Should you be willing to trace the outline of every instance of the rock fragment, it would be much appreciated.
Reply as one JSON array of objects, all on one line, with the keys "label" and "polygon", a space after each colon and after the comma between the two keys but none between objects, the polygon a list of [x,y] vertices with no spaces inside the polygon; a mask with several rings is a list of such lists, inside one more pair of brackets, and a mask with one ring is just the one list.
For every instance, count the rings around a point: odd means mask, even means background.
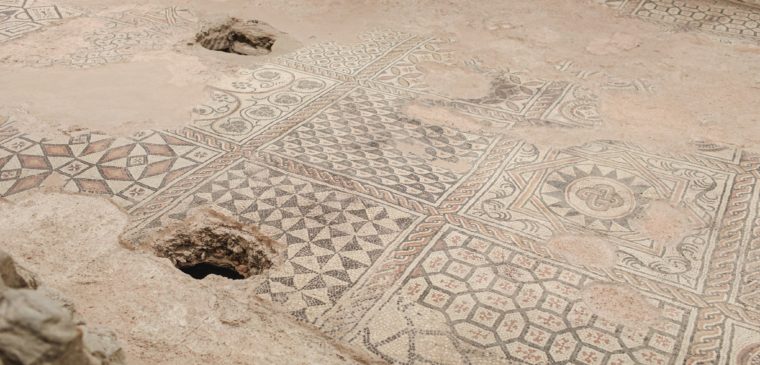
[{"label": "rock fragment", "polygon": [[6,253],[0,250],[0,364],[19,365],[120,365],[125,363],[124,355],[114,335],[107,332],[88,331],[84,326],[77,325],[73,318],[74,313],[47,295],[47,291],[36,289],[38,285],[32,274],[14,263],[13,259]]}]

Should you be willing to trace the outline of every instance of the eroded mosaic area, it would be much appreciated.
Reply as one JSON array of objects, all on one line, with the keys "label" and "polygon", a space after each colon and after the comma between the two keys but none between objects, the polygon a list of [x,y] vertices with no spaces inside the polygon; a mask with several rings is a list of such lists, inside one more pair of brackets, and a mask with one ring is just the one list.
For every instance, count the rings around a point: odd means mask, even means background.
[{"label": "eroded mosaic area", "polygon": [[623,13],[649,21],[667,26],[677,30],[694,30],[708,33],[721,38],[749,40],[755,42],[760,41],[760,19],[759,4],[744,0],[730,1],[712,1],[690,0],[685,1],[671,0],[603,0],[604,4],[613,8],[618,9]]},{"label": "eroded mosaic area", "polygon": [[48,4],[34,0],[4,0],[0,2],[0,43],[13,39],[18,38],[26,34],[43,28],[48,25],[53,24],[57,21],[67,17],[75,16],[78,12],[72,9]]},{"label": "eroded mosaic area", "polygon": [[[254,293],[298,318],[395,364],[757,364],[760,358],[760,217],[760,157],[734,147],[701,145],[691,154],[666,154],[621,141],[601,141],[558,149],[537,146],[504,133],[458,128],[408,117],[403,106],[422,98],[503,130],[527,126],[576,129],[601,125],[596,97],[579,83],[563,80],[546,80],[519,72],[476,70],[494,79],[489,95],[477,99],[452,98],[427,85],[418,66],[424,62],[450,60],[445,40],[385,29],[362,34],[357,44],[321,43],[241,69],[210,84],[207,100],[195,108],[187,126],[177,130],[146,130],[124,138],[91,131],[54,139],[38,138],[14,129],[12,121],[0,131],[0,196],[7,197],[42,186],[54,175],[66,192],[105,195],[131,214],[133,233],[181,221],[193,207],[212,205],[259,229],[286,247],[284,262],[267,271]],[[52,58],[42,55],[22,62],[87,67],[125,61],[138,50],[158,49],[180,29],[193,29],[199,22],[193,13],[180,7],[155,11],[131,11],[93,16],[103,25],[87,37],[88,46],[69,54]],[[760,40],[760,10],[739,4],[706,5],[692,0],[623,0],[604,3],[634,17],[731,38]],[[589,285],[623,285],[639,294],[657,317],[637,325],[601,313],[583,300]],[[73,13],[31,1],[0,0],[0,43],[36,30]],[[571,261],[547,248],[545,242],[559,235],[584,235],[614,242],[613,262],[602,268]],[[688,224],[683,235],[666,242],[639,223],[654,204],[666,204],[683,213]],[[650,93],[646,80],[621,81],[608,77],[604,87]],[[569,60],[556,67],[584,78],[591,74],[573,71]],[[411,143],[425,153],[415,154],[402,147]]]}]

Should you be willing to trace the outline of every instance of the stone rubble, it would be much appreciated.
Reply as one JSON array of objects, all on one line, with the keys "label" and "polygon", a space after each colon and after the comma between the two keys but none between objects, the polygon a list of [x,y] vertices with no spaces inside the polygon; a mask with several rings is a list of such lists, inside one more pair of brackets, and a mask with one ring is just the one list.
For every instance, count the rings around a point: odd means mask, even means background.
[{"label": "stone rubble", "polygon": [[90,330],[82,323],[77,323],[74,319],[74,313],[46,294],[44,290],[37,290],[39,284],[30,272],[14,263],[13,259],[5,251],[0,251],[0,308],[0,364],[17,365],[118,365],[125,364],[124,354],[114,335],[107,331]]}]

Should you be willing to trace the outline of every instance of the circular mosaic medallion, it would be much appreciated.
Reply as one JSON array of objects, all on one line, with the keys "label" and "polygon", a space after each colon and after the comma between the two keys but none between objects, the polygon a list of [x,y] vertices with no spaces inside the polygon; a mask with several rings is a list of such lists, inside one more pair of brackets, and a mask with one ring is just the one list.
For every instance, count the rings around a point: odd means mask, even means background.
[{"label": "circular mosaic medallion", "polygon": [[252,73],[252,77],[257,80],[265,82],[270,82],[278,80],[283,78],[285,74],[282,70],[266,69],[260,69],[262,70],[257,70]]},{"label": "circular mosaic medallion", "polygon": [[258,69],[244,69],[240,70],[234,75],[224,77],[218,82],[213,85],[215,88],[238,93],[262,93],[269,92],[276,89],[286,87],[295,80],[295,75],[289,72],[283,70],[266,67]]},{"label": "circular mosaic medallion", "polygon": [[306,78],[302,79],[296,80],[293,84],[290,89],[293,91],[301,93],[312,93],[324,88],[326,86],[324,82],[320,80],[311,78]]},{"label": "circular mosaic medallion", "polygon": [[584,227],[606,231],[631,231],[629,220],[639,213],[648,201],[649,197],[656,196],[655,189],[644,179],[640,176],[627,170],[590,163],[582,163],[576,165],[560,168],[549,173],[540,190],[541,199],[552,213]]},{"label": "circular mosaic medallion", "polygon": [[633,191],[626,185],[616,180],[610,178],[589,176],[571,181],[567,186],[565,190],[565,198],[568,204],[582,214],[600,219],[614,219],[623,217],[631,213],[636,207],[636,203]]},{"label": "circular mosaic medallion", "polygon": [[245,109],[241,111],[241,115],[245,118],[249,120],[270,120],[274,119],[278,117],[282,114],[282,110],[274,106],[270,105],[255,105]]},{"label": "circular mosaic medallion", "polygon": [[283,93],[278,93],[270,96],[268,99],[272,104],[284,106],[292,106],[300,104],[302,101],[302,97],[295,93],[289,92],[281,92]]},{"label": "circular mosaic medallion", "polygon": [[249,133],[253,128],[253,124],[245,120],[238,118],[226,118],[215,121],[211,125],[211,127],[215,132],[226,135],[243,135]]},{"label": "circular mosaic medallion", "polygon": [[561,106],[561,112],[563,116],[576,123],[583,125],[593,126],[599,123],[601,119],[598,113],[596,104],[591,99],[579,99],[568,102]]}]

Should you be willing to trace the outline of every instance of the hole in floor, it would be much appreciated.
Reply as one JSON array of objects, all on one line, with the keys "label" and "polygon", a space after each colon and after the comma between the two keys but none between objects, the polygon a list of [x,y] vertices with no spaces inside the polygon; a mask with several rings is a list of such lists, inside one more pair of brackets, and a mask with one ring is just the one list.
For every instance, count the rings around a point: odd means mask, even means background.
[{"label": "hole in floor", "polygon": [[178,269],[196,279],[202,279],[212,274],[232,279],[243,279],[262,274],[268,270],[278,261],[279,253],[276,249],[279,245],[261,232],[254,226],[241,224],[233,218],[213,209],[200,209],[188,215],[185,221],[176,223],[161,230],[157,238],[153,243],[155,251],[158,256],[169,258]]},{"label": "hole in floor", "polygon": [[207,49],[217,51],[242,55],[262,55],[269,54],[276,41],[275,30],[265,23],[254,20],[245,21],[234,18],[229,18],[222,22],[214,24],[205,27],[196,36],[196,42]]},{"label": "hole in floor", "polygon": [[233,269],[209,263],[201,263],[190,266],[182,266],[178,269],[196,279],[202,279],[209,275],[216,275],[228,278],[229,279],[236,280],[245,279],[242,275]]}]

